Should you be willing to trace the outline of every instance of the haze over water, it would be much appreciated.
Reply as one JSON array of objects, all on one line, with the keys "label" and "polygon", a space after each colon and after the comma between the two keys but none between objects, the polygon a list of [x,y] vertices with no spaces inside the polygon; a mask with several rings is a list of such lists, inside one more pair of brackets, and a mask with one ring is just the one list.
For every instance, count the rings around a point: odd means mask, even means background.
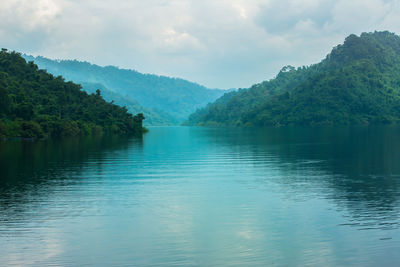
[{"label": "haze over water", "polygon": [[26,265],[39,266],[55,265],[60,266],[133,266],[230,266],[234,265],[277,266],[396,266],[400,258],[400,127],[382,127],[330,128],[281,128],[259,129],[175,127],[154,127],[141,139],[126,139],[120,138],[53,140],[30,143],[10,142],[0,144],[0,266]]}]

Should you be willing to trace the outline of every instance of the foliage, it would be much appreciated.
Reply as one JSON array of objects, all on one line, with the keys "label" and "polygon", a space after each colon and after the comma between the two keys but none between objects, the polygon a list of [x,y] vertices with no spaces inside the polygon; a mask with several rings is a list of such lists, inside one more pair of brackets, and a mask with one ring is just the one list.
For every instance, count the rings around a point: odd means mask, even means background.
[{"label": "foliage", "polygon": [[295,68],[291,67],[284,67],[274,79],[253,86],[249,89],[226,95],[215,102],[191,115],[187,124],[204,125],[236,125],[253,126],[310,125],[331,124],[335,125],[356,124],[398,123],[400,118],[400,37],[392,33],[386,32],[376,32],[372,33],[364,33],[360,36],[352,35],[346,38],[344,44],[335,47],[329,55],[320,63],[306,67]]},{"label": "foliage", "polygon": [[20,54],[3,49],[0,54],[0,136],[10,137],[39,138],[50,135],[61,136],[70,136],[96,134],[103,132],[110,132],[118,134],[141,134],[143,130],[142,123],[143,115],[132,116],[126,109],[105,101],[100,94],[89,94],[81,90],[81,86],[70,82],[65,82],[61,76],[55,77],[43,70],[39,70],[37,66],[32,62],[27,63]]}]

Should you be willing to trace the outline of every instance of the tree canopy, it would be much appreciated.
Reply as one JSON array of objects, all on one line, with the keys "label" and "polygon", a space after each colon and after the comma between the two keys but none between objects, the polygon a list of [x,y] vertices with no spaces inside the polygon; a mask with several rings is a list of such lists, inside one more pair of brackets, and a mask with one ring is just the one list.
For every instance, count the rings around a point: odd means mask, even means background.
[{"label": "tree canopy", "polygon": [[26,62],[19,53],[11,52],[3,48],[0,54],[0,136],[11,137],[24,137],[65,136],[97,134],[104,132],[119,134],[141,134],[143,130],[142,124],[143,114],[133,115],[127,112],[127,109],[105,101],[102,97],[100,91],[95,94],[89,94],[81,90],[81,86],[71,82],[65,82],[64,78],[60,76],[56,77],[39,68],[32,62]]},{"label": "tree canopy", "polygon": [[284,67],[274,79],[257,84],[250,88],[227,94],[205,108],[193,113],[186,123],[194,125],[278,126],[283,125],[333,125],[398,123],[400,119],[400,37],[390,32],[376,32],[372,33],[364,33],[360,36],[352,35],[346,38],[344,44],[336,46],[329,55],[319,63],[311,66],[295,68],[290,66]]}]

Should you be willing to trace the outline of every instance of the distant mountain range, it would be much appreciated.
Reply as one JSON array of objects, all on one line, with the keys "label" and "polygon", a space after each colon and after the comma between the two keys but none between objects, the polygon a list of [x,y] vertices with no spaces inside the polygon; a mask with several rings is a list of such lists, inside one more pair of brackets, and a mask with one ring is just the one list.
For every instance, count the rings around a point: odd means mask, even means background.
[{"label": "distant mountain range", "polygon": [[351,35],[346,38],[344,44],[336,46],[329,55],[319,63],[311,66],[296,68],[289,66],[284,67],[274,79],[257,84],[248,89],[227,93],[213,103],[191,115],[185,124],[192,125],[200,125],[219,126],[223,125],[240,126],[269,126],[292,125],[346,125],[396,123],[400,122],[400,37],[393,33],[385,32],[364,33],[359,36]]},{"label": "distant mountain range", "polygon": [[100,88],[103,97],[107,100],[126,107],[132,114],[143,113],[146,118],[143,124],[150,125],[169,125],[178,124],[184,121],[192,113],[197,109],[205,106],[224,94],[227,90],[212,89],[181,79],[149,74],[143,74],[133,70],[122,69],[112,66],[103,67],[86,62],[82,62],[75,60],[53,60],[39,56],[35,57],[27,55],[22,56],[28,61],[32,61],[39,66],[40,69],[45,69],[50,73],[56,76],[61,75],[66,79],[82,85],[84,91],[91,93]]}]

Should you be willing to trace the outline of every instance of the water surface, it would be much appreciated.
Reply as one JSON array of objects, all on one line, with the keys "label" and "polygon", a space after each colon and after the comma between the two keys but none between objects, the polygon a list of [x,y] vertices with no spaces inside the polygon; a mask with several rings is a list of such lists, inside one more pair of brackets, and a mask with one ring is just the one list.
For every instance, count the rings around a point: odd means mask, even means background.
[{"label": "water surface", "polygon": [[334,266],[399,266],[400,260],[400,127],[250,129],[230,128],[152,127],[142,139],[117,138],[53,140],[38,142],[10,142],[0,144],[0,266],[134,266]]}]

